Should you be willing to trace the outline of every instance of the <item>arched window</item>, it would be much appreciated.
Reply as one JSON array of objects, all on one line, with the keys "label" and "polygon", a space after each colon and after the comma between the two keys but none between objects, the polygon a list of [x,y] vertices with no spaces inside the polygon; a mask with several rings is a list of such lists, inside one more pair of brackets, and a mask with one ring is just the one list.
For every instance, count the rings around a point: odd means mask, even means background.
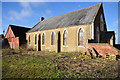
[{"label": "arched window", "polygon": [[52,32],[51,37],[51,45],[54,45],[54,32]]},{"label": "arched window", "polygon": [[103,21],[103,15],[101,13],[100,20],[102,23]]},{"label": "arched window", "polygon": [[99,34],[100,30],[98,26],[96,28],[96,42],[99,43],[100,41],[100,32]]},{"label": "arched window", "polygon": [[100,20],[100,27],[101,31],[104,31],[104,24],[103,15],[101,13]]},{"label": "arched window", "polygon": [[97,25],[96,32],[99,32],[99,27]]},{"label": "arched window", "polygon": [[83,45],[83,30],[84,29],[80,28],[78,34],[78,45]]},{"label": "arched window", "polygon": [[67,45],[67,31],[65,30],[63,34],[63,45]]},{"label": "arched window", "polygon": [[45,33],[43,33],[42,38],[42,45],[46,44],[45,43]]},{"label": "arched window", "polygon": [[37,34],[35,34],[35,44],[37,44]]},{"label": "arched window", "polygon": [[30,43],[30,34],[29,36],[29,45]]}]

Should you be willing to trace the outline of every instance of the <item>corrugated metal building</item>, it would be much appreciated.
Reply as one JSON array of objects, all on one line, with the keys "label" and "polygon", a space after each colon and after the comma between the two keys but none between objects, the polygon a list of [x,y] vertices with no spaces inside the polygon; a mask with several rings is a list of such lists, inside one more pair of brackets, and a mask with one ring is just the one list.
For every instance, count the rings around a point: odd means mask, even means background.
[{"label": "corrugated metal building", "polygon": [[9,25],[8,29],[5,36],[5,39],[7,39],[10,46],[10,48],[17,49],[21,46],[21,45],[26,44],[26,37],[25,33],[29,30],[30,30],[30,28],[20,27],[22,26]]}]

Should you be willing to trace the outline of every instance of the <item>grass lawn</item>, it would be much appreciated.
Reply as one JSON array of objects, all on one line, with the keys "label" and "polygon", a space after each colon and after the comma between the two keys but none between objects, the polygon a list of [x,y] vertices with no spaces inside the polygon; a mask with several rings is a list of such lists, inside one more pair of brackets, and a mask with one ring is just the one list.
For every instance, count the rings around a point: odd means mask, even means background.
[{"label": "grass lawn", "polygon": [[5,78],[52,78],[50,79],[55,78],[116,78],[118,75],[118,63],[119,63],[118,61],[102,58],[98,58],[90,59],[89,60],[90,56],[84,54],[78,53],[64,53],[46,52],[28,51],[23,49],[17,50],[7,49],[3,49],[2,52],[2,77]]}]

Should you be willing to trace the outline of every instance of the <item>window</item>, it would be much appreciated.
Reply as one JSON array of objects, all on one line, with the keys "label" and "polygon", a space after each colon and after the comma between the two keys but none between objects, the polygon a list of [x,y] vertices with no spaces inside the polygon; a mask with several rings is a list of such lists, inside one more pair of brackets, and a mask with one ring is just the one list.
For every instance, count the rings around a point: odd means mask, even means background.
[{"label": "window", "polygon": [[99,32],[99,27],[97,25],[96,31]]},{"label": "window", "polygon": [[98,44],[100,41],[100,32],[99,34],[100,30],[98,26],[96,28],[96,40]]},{"label": "window", "polygon": [[35,34],[35,44],[37,44],[37,34]]},{"label": "window", "polygon": [[29,45],[30,43],[30,34],[29,36]]},{"label": "window", "polygon": [[63,45],[67,45],[67,31],[65,30],[63,34]]},{"label": "window", "polygon": [[51,45],[54,45],[54,32],[52,32],[51,37]]},{"label": "window", "polygon": [[104,26],[103,15],[101,13],[100,19],[100,23],[101,31],[104,31]]},{"label": "window", "polygon": [[45,43],[45,33],[43,33],[42,38],[42,45],[46,44]]},{"label": "window", "polygon": [[102,23],[103,21],[103,15],[101,13],[100,19]]},{"label": "window", "polygon": [[83,30],[84,29],[80,28],[78,34],[78,45],[83,45]]}]

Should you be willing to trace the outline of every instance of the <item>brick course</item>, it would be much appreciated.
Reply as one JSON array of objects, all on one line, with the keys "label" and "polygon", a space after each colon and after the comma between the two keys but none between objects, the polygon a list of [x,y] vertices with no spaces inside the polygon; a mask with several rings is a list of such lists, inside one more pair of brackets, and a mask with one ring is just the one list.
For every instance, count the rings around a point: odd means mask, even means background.
[{"label": "brick course", "polygon": [[117,55],[118,53],[118,51],[114,48],[108,44],[107,43],[105,44],[99,43],[101,44],[97,44],[93,43],[95,44],[89,44],[88,49],[94,48],[101,56],[105,57],[106,54],[112,54]]}]

